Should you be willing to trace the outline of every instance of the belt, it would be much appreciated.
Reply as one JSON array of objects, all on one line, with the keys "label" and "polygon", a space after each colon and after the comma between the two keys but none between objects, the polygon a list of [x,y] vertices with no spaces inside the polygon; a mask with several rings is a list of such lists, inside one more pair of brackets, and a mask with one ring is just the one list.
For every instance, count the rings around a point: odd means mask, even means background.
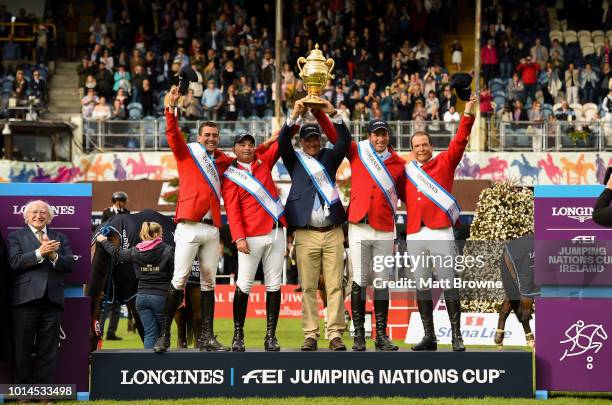
[{"label": "belt", "polygon": [[279,222],[274,222],[272,228],[273,229],[281,228],[284,226]]},{"label": "belt", "polygon": [[214,223],[212,219],[206,218],[200,221],[196,221],[188,220],[184,219],[179,221],[181,223],[202,223],[207,225],[214,226]]},{"label": "belt", "polygon": [[303,227],[302,227],[299,229],[310,230],[320,232],[326,232],[334,229],[338,227],[339,227],[339,225],[334,224],[324,227],[318,227],[307,225]]},{"label": "belt", "polygon": [[358,223],[369,224],[369,221],[367,216],[366,215],[363,219],[358,222]]}]

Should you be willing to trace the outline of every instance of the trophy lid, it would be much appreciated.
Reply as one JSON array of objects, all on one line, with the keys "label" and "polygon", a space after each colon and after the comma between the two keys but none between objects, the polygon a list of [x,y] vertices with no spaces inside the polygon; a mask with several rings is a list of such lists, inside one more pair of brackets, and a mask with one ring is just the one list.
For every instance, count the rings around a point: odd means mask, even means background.
[{"label": "trophy lid", "polygon": [[319,50],[319,45],[317,44],[319,43],[315,44],[315,48],[311,50],[307,58],[305,59],[309,62],[314,62],[312,61],[323,62],[323,64],[326,60],[324,56],[323,55],[321,50]]}]

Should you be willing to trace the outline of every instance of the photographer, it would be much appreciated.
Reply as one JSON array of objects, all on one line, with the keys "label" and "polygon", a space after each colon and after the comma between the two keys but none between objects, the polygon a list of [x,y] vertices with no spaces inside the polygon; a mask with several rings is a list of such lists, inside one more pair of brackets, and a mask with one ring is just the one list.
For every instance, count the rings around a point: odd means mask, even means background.
[{"label": "photographer", "polygon": [[612,227],[612,207],[609,206],[612,200],[612,179],[610,175],[612,172],[612,167],[609,167],[606,173],[605,180],[606,187],[599,197],[595,205],[593,212],[593,221],[598,224],[603,226]]}]

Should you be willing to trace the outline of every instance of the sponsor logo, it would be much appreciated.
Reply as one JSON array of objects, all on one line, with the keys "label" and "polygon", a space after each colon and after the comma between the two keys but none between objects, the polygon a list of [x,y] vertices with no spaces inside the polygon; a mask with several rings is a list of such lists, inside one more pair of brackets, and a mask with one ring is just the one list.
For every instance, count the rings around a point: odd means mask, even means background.
[{"label": "sponsor logo", "polygon": [[599,352],[608,338],[608,336],[602,324],[586,324],[583,320],[578,320],[564,332],[566,339],[560,341],[561,344],[565,344],[565,350],[559,361],[560,362],[569,357],[578,357],[576,356],[586,357],[586,367],[589,371],[594,367],[593,362],[594,358],[593,355]]},{"label": "sponsor logo", "polygon": [[577,220],[582,223],[591,218],[592,219],[593,207],[552,207],[552,216],[561,216]]},{"label": "sponsor logo", "polygon": [[255,383],[256,384],[283,384],[283,375],[285,370],[281,369],[257,369],[251,371],[244,375],[242,377],[243,384]]},{"label": "sponsor logo", "polygon": [[223,384],[224,380],[224,372],[222,369],[178,370],[146,370],[141,369],[133,371],[127,370],[121,370],[121,385],[142,385],[165,384],[169,385],[173,384],[196,385],[212,385]]},{"label": "sponsor logo", "polygon": [[[63,215],[71,215],[75,214],[75,206],[71,206],[67,205],[61,206],[59,205],[55,206],[51,206],[54,216]],[[17,205],[13,205],[13,215],[23,215],[24,211],[26,205],[19,206]]]},{"label": "sponsor logo", "polygon": [[577,236],[571,239],[572,243],[573,244],[577,242],[579,243],[590,244],[595,243],[595,236],[593,235],[579,235],[581,236]]},{"label": "sponsor logo", "polygon": [[465,325],[472,326],[480,326],[484,325],[484,317],[474,316],[467,316],[465,319]]}]

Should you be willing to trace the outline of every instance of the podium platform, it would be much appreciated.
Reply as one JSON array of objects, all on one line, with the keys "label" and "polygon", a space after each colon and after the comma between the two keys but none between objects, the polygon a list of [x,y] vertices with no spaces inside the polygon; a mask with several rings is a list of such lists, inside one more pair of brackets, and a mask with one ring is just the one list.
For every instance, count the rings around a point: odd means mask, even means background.
[{"label": "podium platform", "polygon": [[532,352],[513,350],[504,351],[472,350],[467,351],[458,353],[447,350],[432,352],[413,352],[405,349],[395,352],[331,352],[325,349],[314,352],[303,352],[296,350],[284,350],[276,353],[254,350],[240,353],[230,352],[200,352],[192,349],[174,350],[161,354],[143,350],[103,350],[92,353],[90,399],[134,400],[139,399],[167,399],[197,397],[258,397],[333,396],[362,397],[380,396],[431,397],[533,397]]}]

